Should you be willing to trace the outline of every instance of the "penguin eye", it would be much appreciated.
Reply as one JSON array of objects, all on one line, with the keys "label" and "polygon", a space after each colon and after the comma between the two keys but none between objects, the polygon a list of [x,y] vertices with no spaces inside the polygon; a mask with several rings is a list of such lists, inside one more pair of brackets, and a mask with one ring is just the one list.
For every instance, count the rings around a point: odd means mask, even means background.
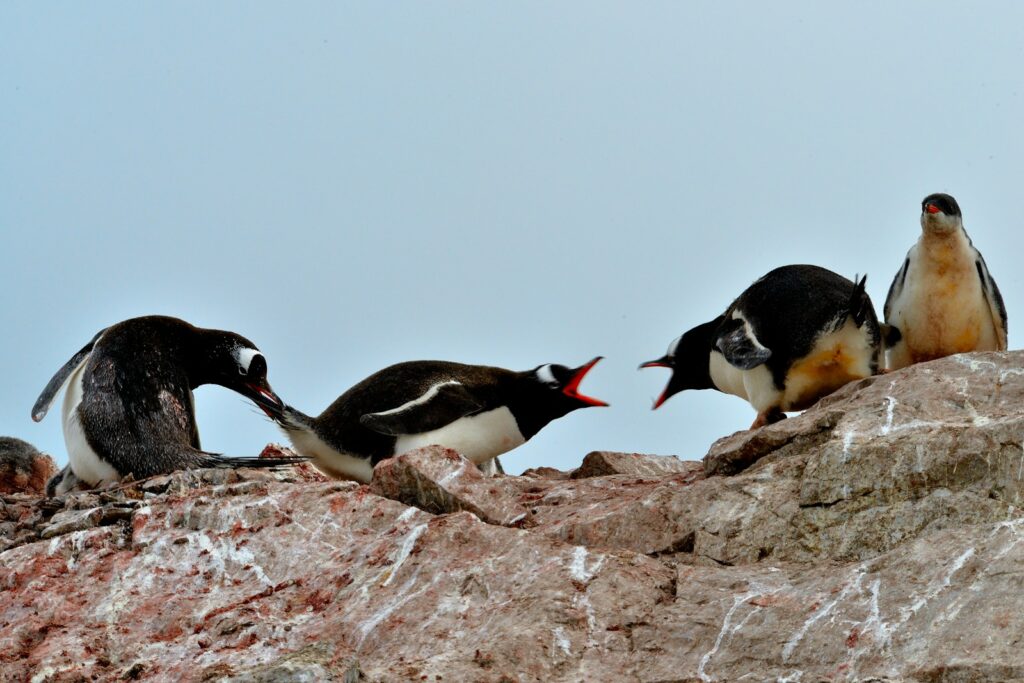
[{"label": "penguin eye", "polygon": [[267,367],[266,361],[262,355],[257,354],[252,359],[247,370],[243,368],[239,368],[240,373],[255,378],[261,378],[266,375]]}]

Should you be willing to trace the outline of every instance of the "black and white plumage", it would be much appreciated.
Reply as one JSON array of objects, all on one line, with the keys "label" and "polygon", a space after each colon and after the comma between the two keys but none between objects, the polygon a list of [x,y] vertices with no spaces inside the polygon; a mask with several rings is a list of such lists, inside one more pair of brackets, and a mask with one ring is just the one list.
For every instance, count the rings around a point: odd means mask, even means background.
[{"label": "black and white plumage", "polygon": [[640,367],[667,367],[674,371],[665,389],[655,403],[656,409],[674,394],[687,389],[714,389],[746,399],[759,412],[752,429],[785,418],[784,411],[801,410],[848,382],[877,373],[882,336],[872,304],[864,288],[866,277],[855,283],[831,271],[813,265],[790,265],[775,269],[750,285],[720,317],[689,330],[671,344],[665,356]]},{"label": "black and white plumage", "polygon": [[596,358],[578,369],[551,364],[523,372],[443,361],[413,361],[396,364],[375,373],[346,391],[318,417],[311,417],[287,406],[280,423],[298,452],[307,457],[319,469],[332,477],[369,482],[375,465],[382,460],[423,446],[438,445],[453,449],[480,466],[525,442],[551,421],[579,408],[608,404],[579,393],[579,384],[600,358]]},{"label": "black and white plumage", "polygon": [[920,221],[923,234],[909,251],[889,290],[884,309],[886,322],[900,330],[902,339],[887,351],[887,368],[897,369],[916,363],[968,351],[1003,350],[1007,349],[1007,313],[1002,297],[980,252],[973,245],[963,226],[961,210],[955,199],[947,194],[931,194],[923,200]]},{"label": "black and white plumage", "polygon": [[181,469],[223,466],[273,466],[290,463],[288,459],[228,458],[201,450],[192,391],[202,384],[219,384],[249,398],[271,416],[278,416],[284,405],[267,383],[265,359],[252,342],[232,332],[198,328],[173,317],[149,316],[126,320],[102,330],[54,375],[32,409],[32,419],[42,421],[58,391],[67,384],[61,420],[70,463],[50,486],[51,493],[62,493],[80,481],[92,486],[104,481],[115,481],[128,474],[140,479]]}]

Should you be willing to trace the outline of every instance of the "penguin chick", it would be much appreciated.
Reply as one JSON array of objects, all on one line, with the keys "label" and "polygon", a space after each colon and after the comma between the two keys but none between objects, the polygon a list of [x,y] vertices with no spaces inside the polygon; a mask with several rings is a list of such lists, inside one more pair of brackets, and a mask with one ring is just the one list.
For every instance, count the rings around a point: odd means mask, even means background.
[{"label": "penguin chick", "polygon": [[203,384],[218,384],[246,396],[272,417],[279,416],[283,403],[266,382],[267,361],[252,342],[232,332],[198,328],[174,317],[150,316],[125,320],[101,331],[54,375],[33,406],[32,419],[41,422],[57,393],[67,384],[62,411],[63,430],[70,464],[47,489],[58,494],[81,482],[91,486],[130,475],[140,479],[181,469],[209,467],[278,466],[305,459],[228,458],[201,450],[192,391]]},{"label": "penguin chick", "polygon": [[308,457],[317,468],[331,477],[370,482],[374,466],[382,460],[423,446],[440,445],[457,451],[483,469],[497,456],[524,443],[551,421],[579,408],[608,405],[579,392],[579,385],[600,357],[576,369],[550,363],[525,372],[442,361],[412,361],[392,365],[370,376],[346,391],[318,417],[311,417],[287,406],[279,423],[299,453]]},{"label": "penguin chick", "polygon": [[756,428],[785,418],[785,411],[803,410],[849,381],[877,374],[881,346],[881,333],[872,304],[865,290],[866,277],[855,283],[824,268],[810,265],[788,265],[773,270],[748,287],[721,316],[688,331],[670,345],[664,357],[641,364],[640,368],[665,367],[672,369],[672,377],[654,405],[655,410],[674,394],[687,389],[714,389],[746,399],[759,413],[750,428]]},{"label": "penguin chick", "polygon": [[1002,297],[980,252],[974,247],[963,226],[961,210],[954,198],[947,194],[931,194],[923,200],[920,220],[922,233],[918,241],[909,251],[902,267],[896,275],[889,290],[884,309],[886,322],[900,329],[902,340],[887,351],[887,368],[893,370],[917,363],[963,352],[1007,349],[1007,313]]}]

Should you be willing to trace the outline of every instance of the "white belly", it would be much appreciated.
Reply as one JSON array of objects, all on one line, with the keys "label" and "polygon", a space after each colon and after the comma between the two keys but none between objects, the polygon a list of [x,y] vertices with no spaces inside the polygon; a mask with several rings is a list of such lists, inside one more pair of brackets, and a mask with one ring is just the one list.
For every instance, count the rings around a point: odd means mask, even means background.
[{"label": "white belly", "polygon": [[743,370],[730,364],[721,353],[716,350],[711,352],[709,366],[710,375],[714,384],[720,391],[734,395],[747,400],[759,413],[780,403],[781,393],[775,386],[771,373],[767,367],[763,364],[750,370]]},{"label": "white belly", "polygon": [[524,443],[525,439],[520,431],[513,415],[507,407],[502,407],[487,412],[459,419],[441,428],[428,432],[401,436],[396,440],[395,455],[418,448],[431,445],[439,445],[455,450],[476,464],[481,464]]},{"label": "white belly", "polygon": [[888,322],[898,327],[903,339],[889,356],[889,367],[894,369],[913,363],[974,350],[999,350],[999,341],[991,311],[985,299],[975,264],[975,255],[965,240],[937,245],[919,244],[911,252],[911,269],[901,292],[892,303]]},{"label": "white belly", "polygon": [[362,458],[338,451],[324,442],[310,430],[293,428],[285,430],[296,450],[299,454],[311,459],[314,466],[329,477],[353,480],[368,484],[372,478],[373,469],[370,458]]},{"label": "white belly", "polygon": [[78,412],[78,407],[83,399],[82,376],[88,355],[69,378],[62,405],[62,426],[71,469],[77,478],[92,486],[102,481],[119,481],[120,474],[110,465],[102,460],[89,444],[85,436]]}]

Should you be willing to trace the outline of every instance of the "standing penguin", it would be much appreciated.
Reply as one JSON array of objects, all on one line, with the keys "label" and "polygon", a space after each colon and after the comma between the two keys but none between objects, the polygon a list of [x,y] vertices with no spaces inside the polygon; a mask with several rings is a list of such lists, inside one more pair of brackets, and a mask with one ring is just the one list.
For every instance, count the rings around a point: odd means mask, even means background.
[{"label": "standing penguin", "polygon": [[286,406],[280,424],[299,453],[308,457],[317,468],[332,477],[370,482],[374,465],[382,460],[423,446],[438,445],[453,449],[480,466],[527,441],[551,421],[579,408],[608,404],[579,393],[579,385],[599,357],[576,369],[550,364],[525,372],[442,361],[412,361],[392,365],[370,376],[346,391],[318,417],[311,417]]},{"label": "standing penguin", "polygon": [[864,289],[866,277],[855,283],[831,271],[813,265],[791,265],[774,269],[751,285],[717,318],[692,329],[673,341],[664,357],[643,364],[639,367],[667,367],[674,371],[665,389],[654,405],[655,410],[674,394],[687,389],[714,389],[744,398],[759,412],[751,428],[756,428],[785,418],[784,411],[802,410],[848,382],[877,373],[881,346],[880,330],[872,304]]},{"label": "standing penguin", "polygon": [[963,226],[961,210],[952,195],[931,194],[922,201],[921,225],[923,234],[908,253],[904,263],[892,282],[884,308],[885,321],[900,330],[903,340],[887,351],[887,368],[893,369],[962,352],[1007,349],[1007,314],[1002,297],[980,252],[974,247]]},{"label": "standing penguin", "polygon": [[42,421],[55,396],[66,383],[62,420],[70,465],[49,488],[51,494],[65,492],[79,480],[91,486],[130,474],[139,479],[180,469],[210,467],[273,466],[292,463],[297,459],[227,458],[200,450],[192,390],[203,384],[218,384],[248,397],[270,416],[278,417],[284,405],[267,383],[265,359],[252,342],[232,332],[198,328],[174,317],[150,316],[126,320],[100,331],[53,376],[32,408],[32,419]]}]

